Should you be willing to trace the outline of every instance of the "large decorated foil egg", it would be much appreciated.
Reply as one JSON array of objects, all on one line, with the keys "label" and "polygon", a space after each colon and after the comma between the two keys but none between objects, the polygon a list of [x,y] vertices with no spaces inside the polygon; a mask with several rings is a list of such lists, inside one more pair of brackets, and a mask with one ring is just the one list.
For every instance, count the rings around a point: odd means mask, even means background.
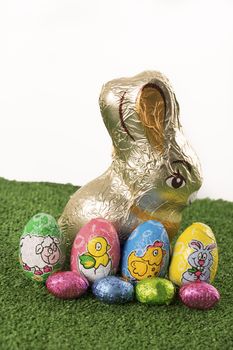
[{"label": "large decorated foil egg", "polygon": [[85,277],[91,282],[93,282],[99,279],[116,273],[119,264],[120,254],[120,245],[117,232],[112,224],[106,220],[101,218],[97,218],[92,220],[84,226],[81,229],[76,236],[72,247],[71,256],[71,270],[76,272]]},{"label": "large decorated foil egg", "polygon": [[158,276],[164,277],[168,268],[170,247],[168,235],[163,225],[159,222],[151,220],[141,224],[133,231],[123,247],[121,271],[124,278],[135,282],[147,278]]},{"label": "large decorated foil egg", "polygon": [[62,272],[57,272],[49,276],[47,280],[46,281],[46,286],[49,292],[55,296],[55,297],[63,299],[70,299],[77,298],[84,294],[88,288],[89,284],[87,280],[83,277],[79,276],[77,273],[70,271],[60,271]]},{"label": "large decorated foil egg", "polygon": [[197,222],[188,227],[179,237],[174,247],[172,258],[169,270],[169,279],[177,285],[180,285],[197,281],[201,281],[209,283],[213,282],[218,266],[218,251],[215,237],[210,227],[202,223]]},{"label": "large decorated foil egg", "polygon": [[142,280],[137,283],[135,288],[136,292],[136,299],[141,302],[146,304],[169,305],[172,301],[174,298],[176,290],[174,284],[170,281],[164,278],[154,277]]},{"label": "large decorated foil egg", "polygon": [[19,254],[19,260],[25,274],[25,275],[34,280],[40,282],[45,282],[49,275],[50,275],[54,272],[61,270],[65,259],[65,247],[63,235],[55,219],[51,215],[43,213],[38,213],[32,217],[26,225],[20,239]]},{"label": "large decorated foil egg", "polygon": [[128,302],[133,300],[134,296],[134,288],[132,284],[118,277],[113,276],[109,276],[96,281],[92,286],[92,291],[96,298],[104,302],[109,303],[123,303]]}]

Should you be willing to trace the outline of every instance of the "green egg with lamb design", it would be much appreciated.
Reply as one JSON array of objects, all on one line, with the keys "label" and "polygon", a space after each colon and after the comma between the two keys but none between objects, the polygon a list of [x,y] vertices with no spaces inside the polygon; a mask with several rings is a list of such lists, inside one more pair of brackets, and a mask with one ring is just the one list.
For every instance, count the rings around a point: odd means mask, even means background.
[{"label": "green egg with lamb design", "polygon": [[26,225],[20,239],[19,252],[19,262],[26,276],[35,281],[40,282],[45,282],[49,275],[62,269],[65,259],[65,244],[64,237],[55,219],[51,215],[43,213],[38,213],[31,218]]}]

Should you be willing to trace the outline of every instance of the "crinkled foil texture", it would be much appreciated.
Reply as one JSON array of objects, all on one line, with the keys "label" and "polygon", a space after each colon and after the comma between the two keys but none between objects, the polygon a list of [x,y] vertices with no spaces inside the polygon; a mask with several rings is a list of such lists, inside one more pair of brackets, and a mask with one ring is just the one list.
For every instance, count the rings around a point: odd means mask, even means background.
[{"label": "crinkled foil texture", "polygon": [[171,239],[179,229],[182,210],[192,202],[202,182],[200,163],[195,153],[183,135],[182,129],[179,119],[179,106],[171,86],[166,77],[159,72],[147,71],[130,78],[123,78],[110,81],[103,86],[99,100],[100,108],[104,123],[112,140],[113,146],[112,164],[104,174],[81,188],[70,198],[59,221],[61,228],[72,242],[80,228],[90,220],[94,218],[102,217],[110,221],[115,225],[121,241],[125,240],[136,226],[142,222],[149,220],[156,220],[161,222],[167,230]]}]

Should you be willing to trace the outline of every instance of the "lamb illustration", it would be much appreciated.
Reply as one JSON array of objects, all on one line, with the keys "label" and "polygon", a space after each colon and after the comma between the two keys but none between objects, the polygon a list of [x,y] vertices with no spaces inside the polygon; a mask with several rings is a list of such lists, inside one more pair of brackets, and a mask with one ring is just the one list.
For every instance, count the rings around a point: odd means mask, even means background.
[{"label": "lamb illustration", "polygon": [[211,251],[217,246],[214,243],[206,246],[205,248],[201,241],[193,240],[189,243],[189,247],[193,248],[195,251],[189,255],[188,259],[189,265],[190,263],[191,268],[189,268],[183,273],[182,278],[182,283],[185,283],[197,281],[204,281],[208,283],[209,283],[210,277],[210,268],[213,262],[213,257],[211,253]]},{"label": "lamb illustration", "polygon": [[61,252],[59,246],[60,240],[56,237],[31,235],[29,234],[21,238],[20,243],[20,249],[22,262],[24,270],[30,271],[37,275],[41,275],[48,272],[52,271],[52,267],[60,260]]}]

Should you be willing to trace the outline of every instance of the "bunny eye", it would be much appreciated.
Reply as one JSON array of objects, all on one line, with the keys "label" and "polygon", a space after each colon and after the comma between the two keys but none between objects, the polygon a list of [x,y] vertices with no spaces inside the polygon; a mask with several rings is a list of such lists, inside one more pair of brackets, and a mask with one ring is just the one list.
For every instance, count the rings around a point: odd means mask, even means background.
[{"label": "bunny eye", "polygon": [[207,256],[207,254],[205,252],[203,255],[203,259],[206,260]]},{"label": "bunny eye", "polygon": [[186,183],[185,178],[178,172],[176,173],[173,174],[175,175],[170,176],[166,179],[166,183],[168,186],[176,189],[184,187]]},{"label": "bunny eye", "polygon": [[202,259],[202,253],[199,253],[198,255],[198,259]]}]

